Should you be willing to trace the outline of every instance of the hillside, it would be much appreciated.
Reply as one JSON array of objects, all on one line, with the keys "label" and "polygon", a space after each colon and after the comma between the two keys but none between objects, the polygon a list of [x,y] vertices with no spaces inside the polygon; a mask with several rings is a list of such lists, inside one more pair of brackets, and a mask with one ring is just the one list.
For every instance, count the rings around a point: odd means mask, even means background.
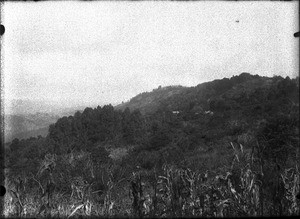
[{"label": "hillside", "polygon": [[136,109],[138,109],[141,113],[145,114],[147,113],[151,113],[157,110],[161,104],[163,102],[169,98],[174,95],[180,94],[181,93],[188,88],[180,86],[169,86],[167,87],[160,87],[156,89],[155,90],[154,88],[152,92],[145,92],[138,95],[134,97],[129,101],[115,106],[116,111],[117,110],[123,110],[127,108],[127,107],[132,111]]},{"label": "hillside", "polygon": [[[115,215],[147,217],[178,216],[239,216],[270,215],[271,210],[277,215],[292,215],[300,213],[300,209],[289,206],[297,206],[294,197],[299,190],[299,145],[299,78],[293,79],[276,76],[271,78],[243,73],[238,76],[211,81],[192,87],[170,86],[139,94],[128,102],[117,106],[107,105],[94,108],[88,107],[82,112],[78,111],[72,116],[63,116],[50,126],[46,137],[24,139],[20,140],[16,139],[10,144],[5,165],[10,169],[8,179],[23,179],[29,189],[20,193],[24,197],[38,198],[51,185],[54,189],[49,192],[59,198],[59,203],[64,205],[69,211],[63,215],[70,215],[74,209],[71,204],[84,203],[88,206],[92,203],[93,213],[76,212],[82,214],[111,216]],[[79,184],[86,184],[86,189],[77,194]],[[44,204],[58,201],[48,197]],[[227,203],[221,209],[219,203]],[[277,200],[283,200],[280,206]],[[13,181],[18,186],[20,181]],[[98,213],[104,208],[105,213]],[[131,213],[123,213],[129,209]]]},{"label": "hillside", "polygon": [[[183,125],[182,130],[189,130],[187,135],[192,148],[200,147],[203,150],[208,150],[212,143],[217,153],[221,153],[224,147],[216,150],[218,144],[223,144],[229,141],[235,141],[239,139],[241,144],[246,142],[240,140],[244,138],[255,139],[255,133],[260,131],[267,120],[277,115],[283,115],[287,113],[292,113],[295,117],[299,106],[299,83],[298,78],[293,80],[276,76],[271,78],[254,75],[247,73],[243,73],[228,79],[229,78],[220,79],[205,83],[192,87],[169,86],[169,87],[155,89],[151,92],[147,92],[140,94],[133,98],[128,102],[117,106],[115,109],[123,110],[127,107],[131,110],[138,110],[147,117],[150,115],[155,118],[163,113],[170,113],[178,120],[182,121],[178,124]],[[165,129],[172,129],[172,126]]]},{"label": "hillside", "polygon": [[[220,101],[221,99],[225,101],[227,105],[231,105],[232,109],[237,104],[247,105],[262,104],[267,97],[259,96],[264,92],[273,92],[269,89],[284,78],[277,77],[273,78],[263,77],[256,75],[252,75],[248,73],[242,73],[241,75],[233,77],[229,79],[225,78],[205,83],[192,87],[172,86],[155,89],[151,92],[147,92],[137,95],[127,102],[116,106],[115,109],[123,110],[127,107],[131,110],[139,109],[142,114],[153,113],[162,107],[169,110],[175,111],[200,110],[204,111],[213,110],[215,101]],[[295,93],[294,92],[292,100],[296,105],[299,101]],[[266,93],[262,95],[270,95]]]}]

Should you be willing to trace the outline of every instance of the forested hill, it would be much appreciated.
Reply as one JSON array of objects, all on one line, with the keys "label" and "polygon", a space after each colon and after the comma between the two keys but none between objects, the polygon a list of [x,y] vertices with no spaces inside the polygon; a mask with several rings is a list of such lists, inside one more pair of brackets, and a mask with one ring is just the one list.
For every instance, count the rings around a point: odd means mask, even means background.
[{"label": "forested hill", "polygon": [[[290,95],[287,100],[289,100],[296,104],[298,103],[297,89],[299,88],[299,83],[298,78],[293,80],[288,78],[284,79],[280,76],[276,76],[272,78],[248,74],[250,73],[243,73],[238,76],[234,76],[229,79],[226,78],[200,84],[195,87],[188,87],[176,86],[160,87],[150,92],[144,92],[134,97],[129,101],[116,106],[115,109],[125,110],[127,107],[131,110],[139,109],[142,114],[152,113],[161,108],[174,111],[195,111],[193,112],[212,110],[216,110],[216,108],[223,108],[238,109],[242,106],[251,106],[262,104],[266,106],[277,100],[277,97],[284,96],[288,91]],[[281,93],[284,86],[287,90]]]},{"label": "forested hill", "polygon": [[[50,125],[47,137],[31,138],[24,140],[14,139],[6,153],[6,167],[10,170],[7,179],[24,179],[28,185],[23,197],[37,196],[40,189],[46,192],[45,187],[49,181],[58,189],[57,194],[65,194],[64,203],[76,203],[76,199],[71,199],[74,179],[79,177],[90,185],[93,191],[105,191],[100,193],[91,193],[89,200],[93,200],[93,206],[97,206],[99,199],[107,200],[108,196],[124,209],[114,214],[119,215],[131,206],[137,210],[138,206],[124,204],[122,201],[126,200],[131,203],[124,191],[136,182],[129,183],[138,171],[143,171],[146,175],[145,182],[150,183],[156,180],[157,174],[165,174],[165,178],[176,173],[180,174],[188,168],[198,174],[209,171],[213,183],[216,175],[229,173],[236,176],[235,190],[226,187],[226,198],[231,191],[240,192],[233,197],[245,197],[243,191],[238,187],[248,175],[240,175],[259,173],[264,182],[262,188],[266,195],[277,188],[272,180],[281,175],[273,169],[284,171],[299,165],[299,78],[293,79],[276,76],[271,78],[243,73],[238,76],[216,80],[193,87],[172,86],[158,89],[138,95],[129,101],[114,108],[111,104],[95,108],[87,108],[82,112],[77,112],[72,116],[62,117],[54,124]],[[270,204],[260,208],[271,209],[273,197],[266,196],[264,201]],[[113,189],[115,193],[111,193],[111,183],[123,182]],[[235,204],[244,209],[241,201],[236,200]],[[172,165],[171,169],[166,169],[166,165]],[[212,184],[218,188],[224,188],[217,184]],[[286,204],[288,210],[291,204]],[[122,192],[116,188],[123,188]],[[238,162],[239,166],[233,164]]]}]

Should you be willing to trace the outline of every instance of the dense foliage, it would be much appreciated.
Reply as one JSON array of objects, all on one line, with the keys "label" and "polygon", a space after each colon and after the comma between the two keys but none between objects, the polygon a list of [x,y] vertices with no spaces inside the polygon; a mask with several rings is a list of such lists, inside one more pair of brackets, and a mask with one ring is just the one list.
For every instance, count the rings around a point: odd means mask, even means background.
[{"label": "dense foliage", "polygon": [[56,123],[50,126],[48,136],[22,140],[14,139],[6,152],[7,186],[10,189],[5,201],[5,215],[32,216],[44,215],[59,216],[76,216],[80,215],[158,217],[222,216],[299,215],[299,201],[294,197],[299,191],[299,78],[293,79],[276,76],[270,78],[244,73],[229,79],[217,80],[189,88],[179,86],[160,88],[139,95],[130,101],[115,108],[110,105],[94,108],[88,108],[71,116],[58,119]]}]

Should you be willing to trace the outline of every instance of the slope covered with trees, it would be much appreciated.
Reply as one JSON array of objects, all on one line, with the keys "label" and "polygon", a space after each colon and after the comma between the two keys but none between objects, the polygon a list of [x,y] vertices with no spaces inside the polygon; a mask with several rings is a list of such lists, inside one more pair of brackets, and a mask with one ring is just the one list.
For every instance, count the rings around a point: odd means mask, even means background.
[{"label": "slope covered with trees", "polygon": [[158,89],[138,95],[128,102],[115,107],[110,105],[94,108],[88,108],[71,116],[58,119],[56,123],[51,125],[47,137],[32,138],[24,140],[14,139],[6,153],[7,183],[12,197],[11,201],[6,200],[6,214],[66,216],[90,215],[107,216],[111,215],[148,217],[205,216],[247,216],[270,215],[292,215],[299,214],[299,202],[294,198],[299,189],[299,78],[293,79],[276,76],[271,78],[243,73],[241,75],[205,83],[192,87],[172,86]]}]

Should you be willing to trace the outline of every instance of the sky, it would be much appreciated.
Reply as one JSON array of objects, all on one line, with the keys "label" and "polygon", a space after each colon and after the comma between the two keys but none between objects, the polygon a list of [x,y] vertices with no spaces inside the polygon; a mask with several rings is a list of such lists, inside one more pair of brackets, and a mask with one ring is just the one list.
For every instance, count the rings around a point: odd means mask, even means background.
[{"label": "sky", "polygon": [[71,1],[53,2],[4,2],[2,6],[2,22],[7,29],[1,40],[2,70],[2,88],[5,104],[14,99],[25,99],[57,103],[63,106],[67,106],[118,103],[125,101],[142,92],[151,90],[161,86],[175,85],[192,86],[211,80],[238,75],[243,72],[267,76],[279,75],[293,77],[298,76],[299,70],[299,40],[292,35],[299,30],[298,11],[298,2],[227,2],[223,1],[211,2],[89,2]]}]

